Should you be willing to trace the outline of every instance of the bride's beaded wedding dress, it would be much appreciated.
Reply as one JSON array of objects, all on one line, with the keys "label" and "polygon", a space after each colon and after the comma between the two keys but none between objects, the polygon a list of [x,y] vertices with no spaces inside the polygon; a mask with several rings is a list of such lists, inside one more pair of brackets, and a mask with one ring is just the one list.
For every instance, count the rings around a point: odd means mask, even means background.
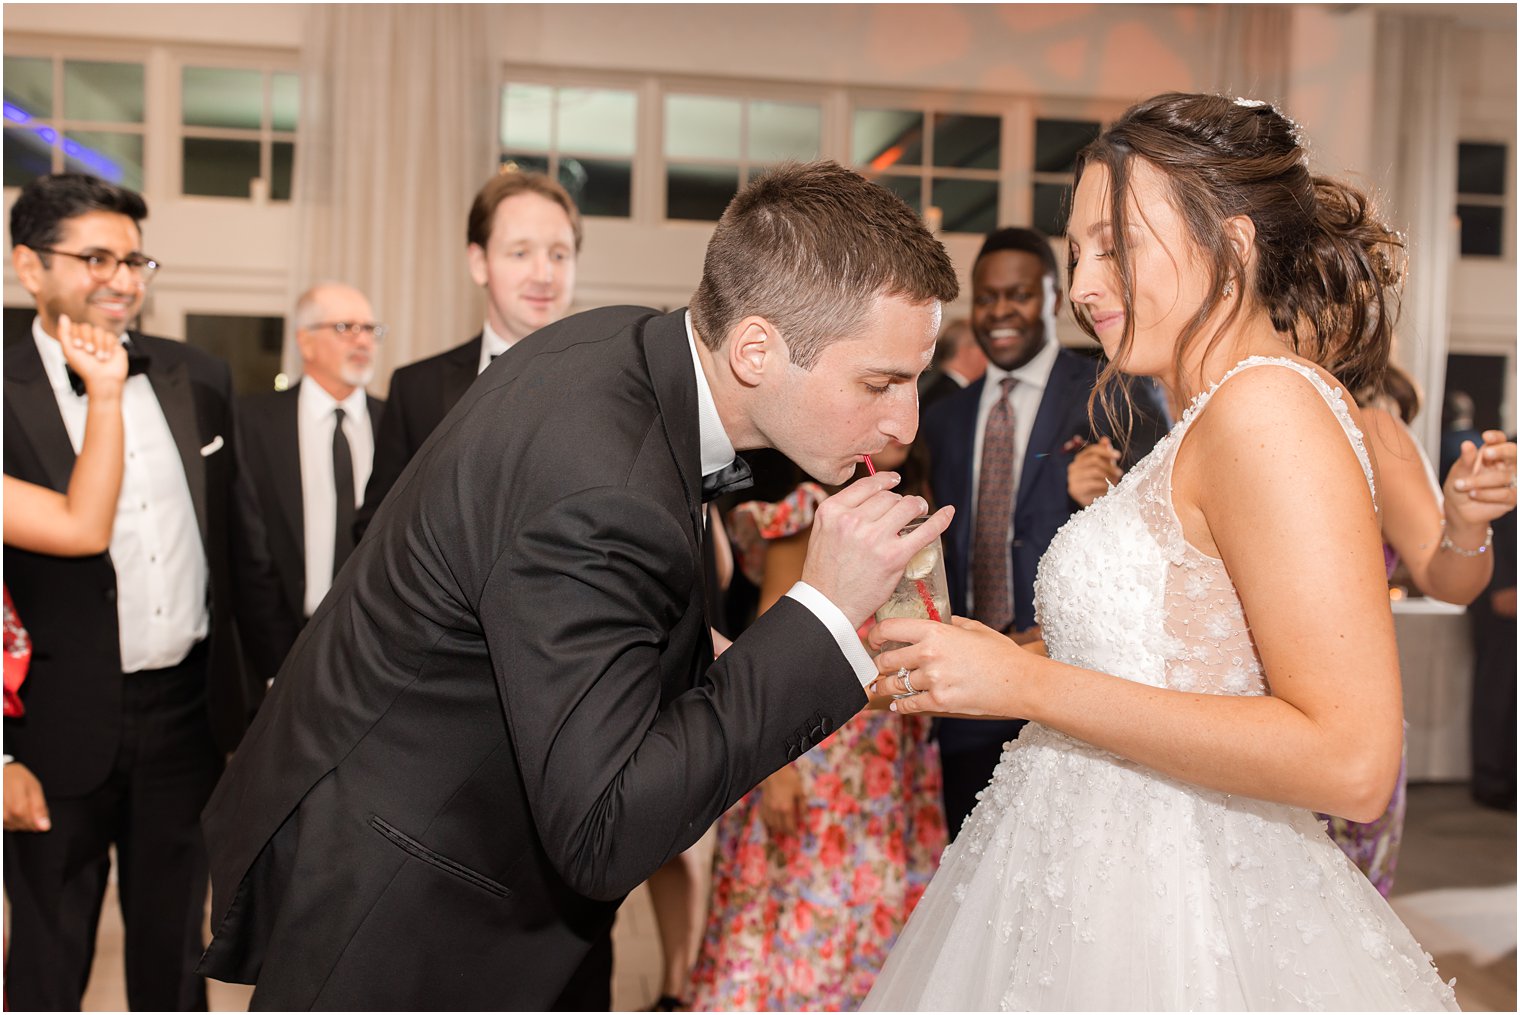
[{"label": "bride's beaded wedding dress", "polygon": [[[1315,1010],[1456,1010],[1453,992],[1377,891],[1327,836],[1323,824],[1306,809],[1204,789],[1175,780],[1033,722],[1013,741],[888,960],[864,1007],[882,1010]],[[1194,401],[1172,432],[1107,495],[1067,522],[1042,560],[1036,590],[1038,614],[1051,658],[1156,686],[1227,695],[1269,694],[1243,609],[1224,565],[1187,544],[1171,504],[1171,476],[1178,445],[1220,386],[1242,369],[1291,368],[1313,384],[1339,419],[1371,484],[1373,472],[1341,392],[1314,371],[1289,359],[1252,358]]]}]

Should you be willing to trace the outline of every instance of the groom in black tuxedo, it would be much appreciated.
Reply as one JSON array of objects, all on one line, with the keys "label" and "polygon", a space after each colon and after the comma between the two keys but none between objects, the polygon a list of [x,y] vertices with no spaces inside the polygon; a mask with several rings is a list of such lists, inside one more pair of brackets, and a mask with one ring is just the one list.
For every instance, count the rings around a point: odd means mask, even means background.
[{"label": "groom in black tuxedo", "polygon": [[203,819],[212,858],[214,939],[201,967],[210,977],[257,984],[255,1008],[606,1009],[610,956],[594,952],[625,896],[763,778],[816,744],[863,706],[876,669],[854,633],[894,586],[910,556],[945,528],[948,511],[904,537],[897,533],[925,505],[893,493],[887,473],[855,483],[819,508],[801,581],[714,662],[702,581],[703,499],[736,487],[736,450],[774,446],[823,482],[844,483],[863,456],[916,432],[916,378],[929,363],[942,306],[958,289],[948,256],[901,199],[831,162],[782,167],[746,186],[718,222],[691,309],[667,314],[630,306],[591,311],[549,326],[490,365],[417,453],[299,639]]}]

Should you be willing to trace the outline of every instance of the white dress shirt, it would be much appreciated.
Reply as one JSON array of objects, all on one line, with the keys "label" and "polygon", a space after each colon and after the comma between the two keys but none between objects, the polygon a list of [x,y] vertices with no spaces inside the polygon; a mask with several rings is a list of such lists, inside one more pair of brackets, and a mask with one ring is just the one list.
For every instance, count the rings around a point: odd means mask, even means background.
[{"label": "white dress shirt", "polygon": [[[735,461],[736,452],[723,426],[697,350],[696,339],[688,312],[685,319],[686,330],[696,378],[698,402],[699,443],[702,475],[706,477],[722,470]],[[877,678],[878,671],[873,659],[863,646],[858,635],[841,610],[822,593],[806,583],[799,580],[786,594],[815,614],[833,637],[864,688]]]},{"label": "white dress shirt", "polygon": [[[127,378],[122,395],[125,465],[108,553],[115,571],[121,665],[125,674],[177,665],[209,631],[208,565],[184,467],[176,442],[146,374]],[[67,366],[61,346],[43,330],[38,316],[33,323],[33,336],[76,455],[82,446],[88,406],[87,397],[75,395],[67,379]],[[231,454],[225,445],[212,454]]]},{"label": "white dress shirt", "polygon": [[[978,408],[972,459],[972,520],[974,524],[986,423],[992,408],[1002,396],[1002,380],[1010,376],[1017,381],[1008,397],[1014,424],[1014,459],[1012,465],[1012,487],[1016,498],[1029,439],[1051,372],[1059,354],[1060,344],[1052,338],[1047,338],[1045,345],[1031,360],[1011,372],[1003,370],[994,363],[988,363]],[[964,613],[970,617],[974,608],[970,587]],[[1010,518],[1009,535],[1010,546],[1015,537],[1014,528]]]},{"label": "white dress shirt", "polygon": [[483,372],[495,357],[508,351],[514,343],[510,343],[495,332],[488,321],[483,324],[481,354],[477,369],[477,375]]},{"label": "white dress shirt", "polygon": [[332,450],[336,408],[344,408],[343,431],[349,445],[353,464],[355,507],[360,503],[372,469],[374,442],[365,389],[357,388],[341,403],[310,377],[303,377],[298,392],[298,436],[302,490],[305,561],[305,615],[311,617],[330,588],[333,573],[336,514],[336,499]]}]

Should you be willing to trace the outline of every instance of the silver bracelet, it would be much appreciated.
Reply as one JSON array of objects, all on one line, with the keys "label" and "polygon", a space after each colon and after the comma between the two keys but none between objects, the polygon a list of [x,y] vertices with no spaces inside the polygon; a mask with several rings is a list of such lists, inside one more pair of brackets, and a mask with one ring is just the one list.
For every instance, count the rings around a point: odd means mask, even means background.
[{"label": "silver bracelet", "polygon": [[1477,548],[1469,550],[1454,544],[1446,533],[1446,523],[1443,518],[1442,525],[1442,536],[1438,549],[1449,551],[1466,558],[1476,558],[1488,552],[1492,546],[1493,536],[1493,530],[1491,526],[1487,527],[1483,544]]}]

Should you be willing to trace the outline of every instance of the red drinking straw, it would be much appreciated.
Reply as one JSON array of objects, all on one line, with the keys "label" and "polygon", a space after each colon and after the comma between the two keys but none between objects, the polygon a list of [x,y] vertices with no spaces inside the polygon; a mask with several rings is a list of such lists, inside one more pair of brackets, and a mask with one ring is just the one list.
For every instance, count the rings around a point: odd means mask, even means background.
[{"label": "red drinking straw", "polygon": [[876,470],[870,456],[865,454],[863,457],[865,466],[869,475],[873,477],[876,473]]}]

